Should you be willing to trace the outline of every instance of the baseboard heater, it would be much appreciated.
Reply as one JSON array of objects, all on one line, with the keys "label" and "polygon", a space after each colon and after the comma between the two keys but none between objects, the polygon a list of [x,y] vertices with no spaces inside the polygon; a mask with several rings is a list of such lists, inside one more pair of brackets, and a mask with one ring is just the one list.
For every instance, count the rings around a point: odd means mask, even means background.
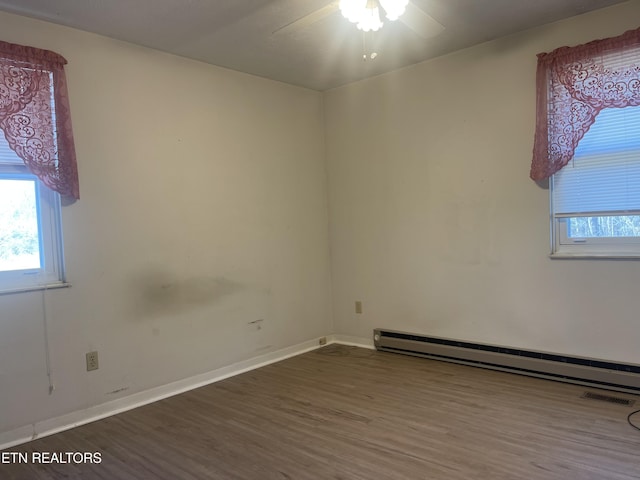
[{"label": "baseboard heater", "polygon": [[597,359],[570,356],[467,342],[382,329],[374,329],[374,345],[377,350],[423,357],[491,369],[584,385],[629,393],[640,394],[640,365],[616,363]]}]

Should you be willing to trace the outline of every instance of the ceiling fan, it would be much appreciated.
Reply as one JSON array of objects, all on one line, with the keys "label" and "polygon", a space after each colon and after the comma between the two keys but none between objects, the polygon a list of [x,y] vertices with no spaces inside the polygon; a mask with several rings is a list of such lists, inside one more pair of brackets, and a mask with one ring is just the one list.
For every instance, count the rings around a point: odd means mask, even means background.
[{"label": "ceiling fan", "polygon": [[[358,0],[354,3],[366,5],[367,11],[377,9],[376,16],[381,9],[386,13],[389,20],[397,20],[403,23],[414,32],[424,39],[434,37],[443,31],[445,27],[417,6],[413,1],[407,0]],[[355,2],[342,0],[333,0],[325,6],[273,31],[273,34],[282,34],[291,33],[307,27],[341,10],[346,19],[355,23],[358,21],[349,7]],[[383,23],[378,17],[379,24],[367,24],[357,27],[364,31],[381,29]],[[394,7],[406,3],[406,8],[403,13]],[[398,11],[402,14],[397,16]]]}]

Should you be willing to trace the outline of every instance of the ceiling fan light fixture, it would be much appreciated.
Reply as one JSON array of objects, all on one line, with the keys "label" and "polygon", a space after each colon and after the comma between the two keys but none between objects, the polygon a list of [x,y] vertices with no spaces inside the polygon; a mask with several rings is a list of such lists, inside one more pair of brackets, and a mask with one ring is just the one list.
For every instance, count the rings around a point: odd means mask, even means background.
[{"label": "ceiling fan light fixture", "polygon": [[380,11],[379,6],[381,5],[385,12],[388,19],[392,21],[397,20],[405,11],[409,0],[340,0],[339,7],[344,17],[357,25],[358,29],[362,30],[366,32],[379,30],[384,25],[380,18]]},{"label": "ceiling fan light fixture", "polygon": [[363,12],[367,6],[368,0],[340,0],[339,7],[343,16],[353,23],[357,23],[359,22]]},{"label": "ceiling fan light fixture", "polygon": [[361,16],[357,25],[357,28],[365,32],[373,31],[377,31],[383,26],[383,22],[380,19],[379,8],[376,6],[372,7],[367,7],[364,12]]},{"label": "ceiling fan light fixture", "polygon": [[386,18],[392,21],[397,20],[400,16],[404,14],[409,0],[379,0],[379,1],[386,13]]}]

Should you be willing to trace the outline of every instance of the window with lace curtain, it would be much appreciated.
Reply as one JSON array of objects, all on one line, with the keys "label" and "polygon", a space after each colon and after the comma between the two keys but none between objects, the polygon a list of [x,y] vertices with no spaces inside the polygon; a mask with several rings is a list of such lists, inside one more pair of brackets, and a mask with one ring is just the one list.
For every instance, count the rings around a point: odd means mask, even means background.
[{"label": "window with lace curtain", "polygon": [[64,281],[60,208],[60,195],[48,188],[32,173],[9,147],[5,138],[0,135],[0,291],[20,290],[55,285]]},{"label": "window with lace curtain", "polygon": [[640,257],[640,28],[613,38],[599,40],[575,47],[565,47],[538,56],[537,101],[537,122],[531,178],[537,181],[548,179],[550,188],[552,256],[563,257]]},{"label": "window with lace curtain", "polygon": [[0,42],[0,292],[28,290],[34,288],[48,288],[63,285],[65,280],[62,247],[61,214],[61,195],[72,201],[79,198],[77,170],[63,66],[67,60],[53,52],[4,42]]}]

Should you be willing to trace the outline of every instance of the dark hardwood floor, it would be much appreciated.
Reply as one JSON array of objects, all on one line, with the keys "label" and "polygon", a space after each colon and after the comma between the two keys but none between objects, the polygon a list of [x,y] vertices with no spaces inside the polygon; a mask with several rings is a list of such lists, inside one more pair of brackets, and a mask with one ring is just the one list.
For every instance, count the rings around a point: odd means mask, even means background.
[{"label": "dark hardwood floor", "polygon": [[[640,432],[628,425],[626,417],[634,408],[580,397],[587,388],[435,361],[337,345],[330,346],[81,427],[10,449],[14,452],[100,452],[100,464],[0,464],[0,479],[174,479],[418,479],[441,480],[518,479],[535,480],[627,480],[640,478]],[[603,392],[635,400],[640,409],[640,396]]]}]

